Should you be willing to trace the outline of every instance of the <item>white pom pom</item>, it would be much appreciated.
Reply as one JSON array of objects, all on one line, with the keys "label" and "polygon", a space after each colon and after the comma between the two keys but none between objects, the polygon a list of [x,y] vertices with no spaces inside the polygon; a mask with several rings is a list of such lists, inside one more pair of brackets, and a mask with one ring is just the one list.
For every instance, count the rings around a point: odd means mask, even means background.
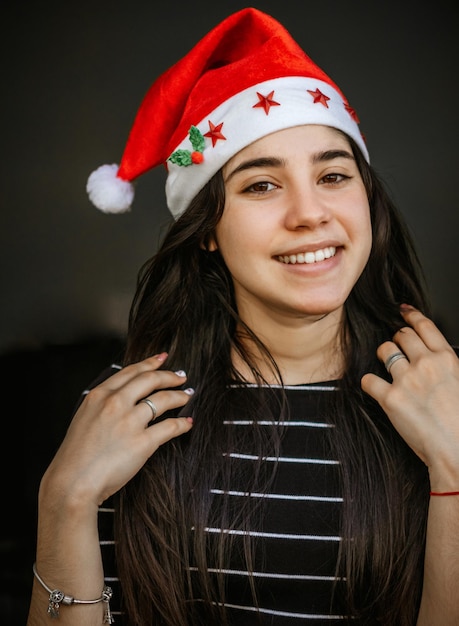
[{"label": "white pom pom", "polygon": [[102,165],[91,174],[88,179],[86,189],[92,203],[100,210],[106,213],[120,213],[128,211],[130,209],[134,196],[134,189],[132,183],[118,177],[117,174],[119,167],[116,163],[109,165]]}]

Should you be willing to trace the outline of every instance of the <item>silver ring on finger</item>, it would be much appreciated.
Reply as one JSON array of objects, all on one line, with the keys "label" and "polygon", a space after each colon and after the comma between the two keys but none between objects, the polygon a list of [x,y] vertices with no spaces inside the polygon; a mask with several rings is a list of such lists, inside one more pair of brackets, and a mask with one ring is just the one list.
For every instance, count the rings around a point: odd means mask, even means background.
[{"label": "silver ring on finger", "polygon": [[155,405],[150,399],[146,398],[145,398],[140,401],[140,402],[145,403],[149,406],[151,410],[153,415],[152,420],[155,420],[157,416],[157,409]]},{"label": "silver ring on finger", "polygon": [[397,351],[391,355],[385,360],[384,365],[388,373],[390,373],[390,370],[393,365],[397,360],[402,359],[407,359],[406,355],[402,352],[401,351]]}]

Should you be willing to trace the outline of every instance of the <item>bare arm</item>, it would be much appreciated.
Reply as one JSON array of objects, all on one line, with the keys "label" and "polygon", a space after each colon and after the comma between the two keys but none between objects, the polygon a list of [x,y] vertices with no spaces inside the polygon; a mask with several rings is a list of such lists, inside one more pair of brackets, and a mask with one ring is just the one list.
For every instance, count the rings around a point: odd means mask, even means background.
[{"label": "bare arm", "polygon": [[[184,406],[189,400],[189,393],[169,388],[183,384],[186,379],[182,374],[158,369],[168,355],[161,354],[121,370],[89,392],[76,414],[58,451],[44,475],[40,486],[36,565],[38,573],[49,588],[62,590],[67,595],[84,601],[101,597],[104,581],[97,522],[98,506],[130,480],[160,445],[190,430],[192,423],[188,418],[167,419],[151,426],[152,411],[148,405],[139,401],[147,396],[154,402],[159,416],[166,410]],[[59,626],[99,626],[103,624],[106,603],[101,602],[96,604],[59,606]],[[50,594],[34,579],[27,626],[49,626],[48,602]]]},{"label": "bare arm", "polygon": [[459,622],[459,604],[458,591],[459,569],[459,496],[451,497],[447,496],[441,497],[431,497],[428,521],[427,540],[424,580],[424,588],[417,626],[433,626],[439,623],[445,626],[456,626]]},{"label": "bare arm", "polygon": [[[378,357],[383,361],[398,350],[402,350],[408,358],[395,361],[390,372],[394,381],[390,384],[374,374],[366,374],[362,379],[362,388],[380,403],[397,430],[414,451],[428,466],[431,490],[435,492],[459,492],[459,359],[435,325],[413,307],[404,307],[401,312],[408,325],[394,335],[393,341],[382,344],[378,350]],[[456,626],[459,622],[459,594],[457,588],[459,573],[459,495],[453,496],[431,496],[428,516],[423,591],[417,626]]]}]

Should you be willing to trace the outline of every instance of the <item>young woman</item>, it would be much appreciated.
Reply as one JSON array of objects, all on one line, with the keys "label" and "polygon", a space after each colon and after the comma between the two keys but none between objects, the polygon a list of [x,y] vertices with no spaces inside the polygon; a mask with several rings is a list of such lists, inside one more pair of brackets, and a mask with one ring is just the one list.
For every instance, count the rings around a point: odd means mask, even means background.
[{"label": "young woman", "polygon": [[459,562],[459,359],[429,317],[421,270],[407,230],[373,169],[353,111],[336,85],[302,52],[279,23],[255,9],[246,9],[227,18],[196,45],[190,53],[155,82],[140,108],[120,166],[102,167],[88,182],[89,195],[102,210],[126,209],[133,198],[129,182],[152,166],[167,162],[167,202],[175,219],[158,252],[142,269],[131,313],[124,363],[103,374],[85,395],[60,448],[44,476],[40,487],[37,555],[28,626],[42,626],[55,616],[63,626],[109,623],[164,626],[370,624],[406,626],[452,626],[459,623],[459,598],[455,591]]}]

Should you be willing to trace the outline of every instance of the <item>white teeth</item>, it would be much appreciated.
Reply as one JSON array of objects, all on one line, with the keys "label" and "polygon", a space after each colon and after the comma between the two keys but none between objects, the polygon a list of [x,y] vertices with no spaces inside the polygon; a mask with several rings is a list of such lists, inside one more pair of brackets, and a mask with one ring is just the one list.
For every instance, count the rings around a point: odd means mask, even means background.
[{"label": "white teeth", "polygon": [[278,259],[281,262],[287,264],[309,264],[319,262],[334,256],[336,253],[336,247],[331,246],[312,252],[300,253],[295,255],[291,255],[279,256]]}]

